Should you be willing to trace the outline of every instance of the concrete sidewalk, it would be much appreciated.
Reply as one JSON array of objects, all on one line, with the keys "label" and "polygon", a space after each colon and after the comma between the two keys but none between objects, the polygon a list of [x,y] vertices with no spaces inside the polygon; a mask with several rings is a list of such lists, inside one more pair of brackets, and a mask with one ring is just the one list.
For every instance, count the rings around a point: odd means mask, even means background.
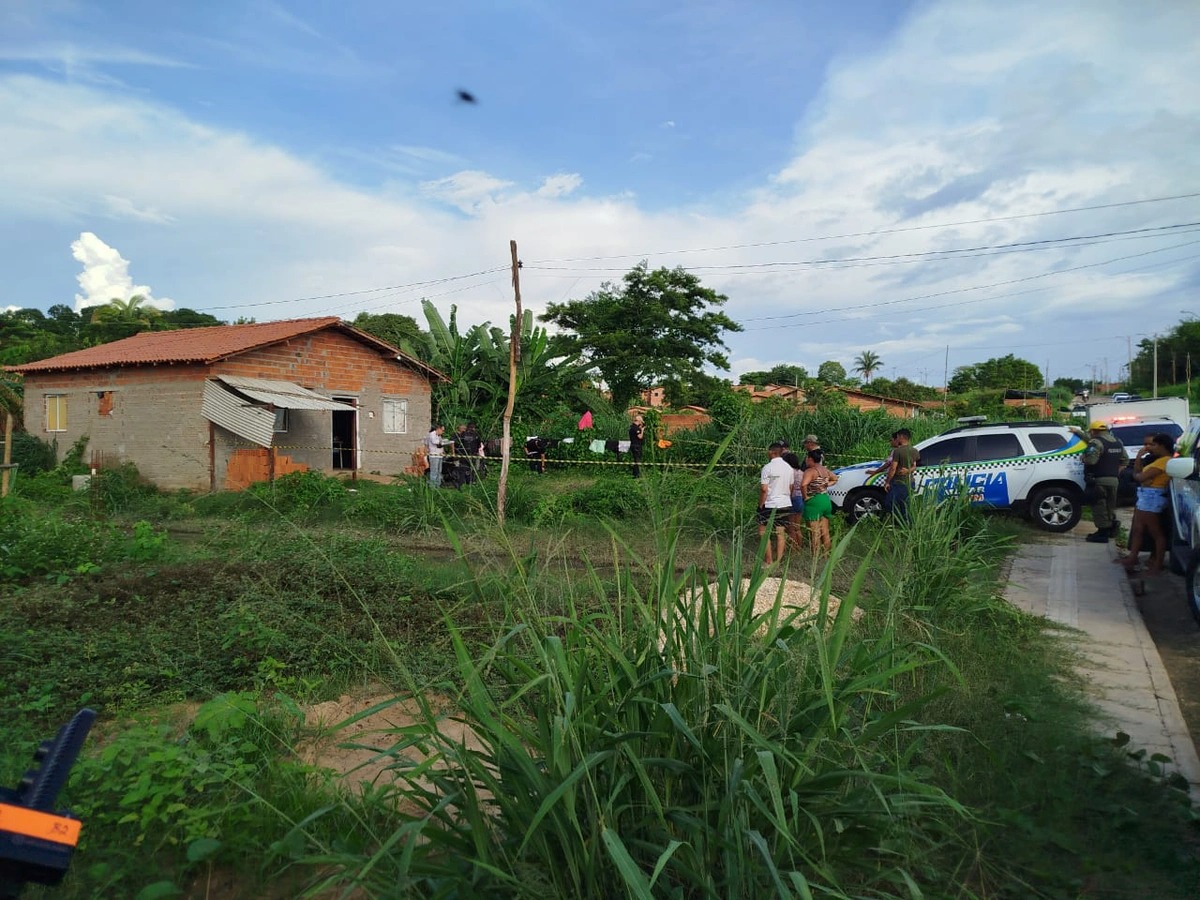
[{"label": "concrete sidewalk", "polygon": [[1091,686],[1095,701],[1105,719],[1100,730],[1111,735],[1121,730],[1131,736],[1129,750],[1145,749],[1148,755],[1159,753],[1172,761],[1164,767],[1178,772],[1190,782],[1193,799],[1200,803],[1200,760],[1180,711],[1176,696],[1156,647],[1142,619],[1124,569],[1112,562],[1118,552],[1115,544],[1089,544],[1083,538],[1095,529],[1088,521],[1065,535],[1047,535],[1043,542],[1023,544],[1011,563],[1003,596],[1019,608],[1080,631],[1084,660],[1080,670]]}]

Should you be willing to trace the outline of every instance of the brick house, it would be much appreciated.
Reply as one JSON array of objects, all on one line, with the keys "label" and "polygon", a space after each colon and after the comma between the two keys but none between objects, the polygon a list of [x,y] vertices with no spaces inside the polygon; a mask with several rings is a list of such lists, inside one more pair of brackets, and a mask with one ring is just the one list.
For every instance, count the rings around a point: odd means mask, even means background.
[{"label": "brick house", "polygon": [[864,412],[876,410],[884,411],[889,415],[899,418],[915,418],[925,410],[925,406],[920,402],[881,396],[850,388],[838,387],[845,396],[849,407]]},{"label": "brick house", "polygon": [[7,369],[24,377],[27,430],[47,440],[57,440],[59,455],[85,435],[93,466],[133,463],[145,477],[163,489],[231,490],[293,471],[315,470],[327,473],[370,471],[400,473],[424,438],[431,419],[431,384],[446,377],[435,369],[333,316],[252,324],[140,333],[130,338]]}]

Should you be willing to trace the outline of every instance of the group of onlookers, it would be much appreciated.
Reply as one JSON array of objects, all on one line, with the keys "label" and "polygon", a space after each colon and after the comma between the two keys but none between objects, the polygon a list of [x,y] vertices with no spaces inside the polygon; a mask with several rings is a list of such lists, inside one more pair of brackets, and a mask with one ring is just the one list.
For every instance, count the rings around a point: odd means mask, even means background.
[{"label": "group of onlookers", "polygon": [[[1127,554],[1114,560],[1130,570],[1136,569],[1140,552],[1147,543],[1152,544],[1149,562],[1145,574],[1154,576],[1162,573],[1167,541],[1161,517],[1167,507],[1169,478],[1166,472],[1166,462],[1174,454],[1174,439],[1165,432],[1145,436],[1143,445],[1132,462],[1132,477],[1137,486],[1135,506]],[[1104,543],[1116,536],[1117,524],[1115,513],[1120,475],[1128,460],[1125,448],[1103,421],[1094,421],[1089,425],[1088,444],[1083,456],[1085,475],[1096,531],[1086,537],[1087,542]],[[1082,435],[1080,429],[1071,429]]]},{"label": "group of onlookers", "polygon": [[832,506],[827,489],[837,481],[837,475],[824,465],[824,454],[816,435],[808,434],[803,441],[804,459],[793,452],[785,441],[775,441],[768,449],[769,461],[761,470],[759,507],[757,517],[760,536],[771,530],[771,536],[766,545],[765,561],[769,563],[781,560],[789,543],[795,549],[802,547],[801,522],[808,526],[810,549],[814,554],[831,549],[829,521],[832,515]]},{"label": "group of onlookers", "polygon": [[[815,434],[808,434],[803,441],[804,459],[791,451],[786,441],[775,441],[768,449],[768,463],[761,469],[759,506],[757,516],[760,537],[770,531],[771,536],[766,543],[764,560],[767,564],[781,560],[789,543],[793,549],[802,549],[801,522],[808,527],[810,550],[814,555],[831,550],[829,523],[834,509],[827,490],[838,481],[838,475],[824,465],[824,452]],[[878,467],[869,471],[869,475],[886,472],[885,506],[894,516],[905,517],[913,470],[919,463],[919,453],[911,443],[911,431],[900,428],[891,436],[891,455]]]}]

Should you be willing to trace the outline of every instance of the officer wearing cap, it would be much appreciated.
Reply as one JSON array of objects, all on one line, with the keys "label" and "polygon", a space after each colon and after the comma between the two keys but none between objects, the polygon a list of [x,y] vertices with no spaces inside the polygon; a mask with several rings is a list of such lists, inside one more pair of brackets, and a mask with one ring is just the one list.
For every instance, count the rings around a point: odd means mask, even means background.
[{"label": "officer wearing cap", "polygon": [[[1106,543],[1116,535],[1117,524],[1115,513],[1120,470],[1126,461],[1126,453],[1123,445],[1110,431],[1107,423],[1097,420],[1089,424],[1088,446],[1082,457],[1085,470],[1085,477],[1090,487],[1094,485],[1092,505],[1093,519],[1097,530],[1085,538],[1088,542]],[[1082,434],[1078,429],[1072,429],[1077,433]]]}]

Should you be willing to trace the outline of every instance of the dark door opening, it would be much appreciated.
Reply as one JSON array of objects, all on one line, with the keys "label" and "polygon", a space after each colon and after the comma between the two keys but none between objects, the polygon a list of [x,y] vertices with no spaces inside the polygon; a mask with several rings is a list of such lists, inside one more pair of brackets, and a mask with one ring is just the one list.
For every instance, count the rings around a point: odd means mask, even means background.
[{"label": "dark door opening", "polygon": [[[356,470],[357,433],[356,410],[333,410],[332,415],[332,469]],[[355,399],[348,397],[334,397],[333,399],[350,404],[355,404]]]}]

